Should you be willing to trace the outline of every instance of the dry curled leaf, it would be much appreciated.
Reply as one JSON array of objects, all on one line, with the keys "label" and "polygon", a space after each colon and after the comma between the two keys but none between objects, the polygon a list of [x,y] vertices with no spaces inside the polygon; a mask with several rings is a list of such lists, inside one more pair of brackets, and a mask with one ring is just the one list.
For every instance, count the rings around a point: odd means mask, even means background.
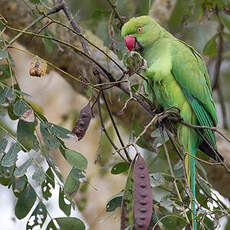
[{"label": "dry curled leaf", "polygon": [[30,76],[36,77],[40,77],[45,75],[46,74],[47,64],[44,60],[36,56],[37,57],[34,57],[31,63],[30,69],[29,72]]},{"label": "dry curled leaf", "polygon": [[78,140],[81,140],[84,136],[87,130],[92,117],[91,107],[89,102],[80,112],[78,120],[77,120],[75,125],[72,131],[78,138]]},{"label": "dry curled leaf", "polygon": [[35,121],[35,117],[34,112],[32,108],[30,108],[30,109],[26,111],[21,115],[20,119],[25,121],[28,122],[34,122]]}]

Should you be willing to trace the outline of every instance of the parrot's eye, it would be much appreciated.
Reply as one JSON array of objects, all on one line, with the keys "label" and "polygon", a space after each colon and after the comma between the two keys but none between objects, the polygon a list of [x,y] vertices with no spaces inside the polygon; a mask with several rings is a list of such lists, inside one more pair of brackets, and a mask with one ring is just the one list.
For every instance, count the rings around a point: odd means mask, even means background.
[{"label": "parrot's eye", "polygon": [[143,27],[138,27],[137,29],[137,33],[142,33],[143,31]]}]

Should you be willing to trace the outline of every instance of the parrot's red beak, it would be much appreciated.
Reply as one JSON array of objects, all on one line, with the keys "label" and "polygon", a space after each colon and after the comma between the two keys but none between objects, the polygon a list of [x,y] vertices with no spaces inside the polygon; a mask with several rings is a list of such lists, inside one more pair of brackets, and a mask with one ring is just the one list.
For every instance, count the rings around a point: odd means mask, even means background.
[{"label": "parrot's red beak", "polygon": [[132,36],[127,36],[125,37],[124,38],[125,43],[127,47],[131,52],[135,47],[136,39],[136,38]]}]

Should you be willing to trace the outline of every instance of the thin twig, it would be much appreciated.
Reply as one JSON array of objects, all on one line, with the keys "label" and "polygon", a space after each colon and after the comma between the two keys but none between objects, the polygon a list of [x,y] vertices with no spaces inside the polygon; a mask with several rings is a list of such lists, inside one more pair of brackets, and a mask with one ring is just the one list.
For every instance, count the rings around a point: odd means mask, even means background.
[{"label": "thin twig", "polygon": [[86,40],[86,42],[95,48],[99,51],[115,64],[123,73],[126,72],[124,68],[116,61],[111,57],[104,51],[99,47],[85,37],[84,35],[77,32],[68,26],[50,17],[49,16],[50,21],[51,19],[53,23],[60,25],[77,35],[81,37],[85,40]]},{"label": "thin twig", "polygon": [[215,127],[204,126],[194,125],[187,123],[183,121],[180,121],[181,123],[191,128],[196,129],[208,129],[212,130],[216,132],[224,139],[228,142],[230,143],[230,139],[229,139],[220,131]]},{"label": "thin twig", "polygon": [[128,100],[126,100],[124,105],[122,109],[120,110],[119,115],[123,114],[123,113],[127,107],[129,102],[132,100],[136,100],[135,101],[137,100],[133,97],[133,94],[131,88],[131,84],[130,80],[127,80],[128,84],[129,94],[130,98],[129,96]]},{"label": "thin twig", "polygon": [[9,42],[7,45],[7,48],[15,42],[18,38],[24,34],[24,32],[25,32],[33,26],[38,22],[45,18],[46,16],[56,13],[62,9],[62,5],[58,5],[48,11],[48,13],[42,15],[36,19],[26,27],[22,30],[10,41]]},{"label": "thin twig", "polygon": [[185,208],[183,204],[183,200],[182,199],[176,182],[176,178],[173,170],[171,162],[168,151],[167,147],[164,140],[165,140],[163,130],[164,126],[162,127],[160,127],[161,136],[163,141],[163,145],[166,156],[168,162],[171,175],[173,178],[173,183],[177,193],[179,199],[182,205],[182,207],[187,223],[190,224],[190,222],[186,212]]},{"label": "thin twig", "polygon": [[[79,79],[78,77],[74,76],[71,74],[61,69],[54,64],[45,59],[43,59],[47,64],[48,65],[50,66],[61,73],[82,84],[83,85],[87,86],[93,89],[94,90],[99,92],[99,91],[93,84],[89,83],[87,83]],[[11,48],[19,51],[29,55],[33,57],[34,57],[38,56],[28,51],[22,49],[15,46],[11,46],[7,48]]]},{"label": "thin twig", "polygon": [[109,4],[113,10],[116,16],[119,20],[122,26],[124,23],[124,21],[118,11],[115,4],[113,4],[111,0],[107,0]]},{"label": "thin twig", "polygon": [[108,112],[114,128],[117,136],[121,144],[121,145],[124,149],[125,154],[128,161],[131,162],[131,159],[129,155],[127,150],[126,149],[122,139],[116,124],[115,122],[111,111],[105,96],[104,92],[102,90],[102,97],[105,103],[106,108]]},{"label": "thin twig", "polygon": [[123,160],[126,161],[126,160],[122,155],[120,152],[120,151],[113,141],[112,140],[109,135],[105,127],[104,122],[102,117],[101,106],[100,101],[100,97],[97,98],[98,112],[100,121],[102,129],[101,128],[102,132],[104,132],[107,138],[113,147]]},{"label": "thin twig", "polygon": [[149,127],[152,126],[153,123],[157,120],[158,116],[156,116],[158,115],[154,116],[150,122],[145,126],[143,130],[135,139],[133,143],[133,145],[136,145],[139,140],[146,132]]}]

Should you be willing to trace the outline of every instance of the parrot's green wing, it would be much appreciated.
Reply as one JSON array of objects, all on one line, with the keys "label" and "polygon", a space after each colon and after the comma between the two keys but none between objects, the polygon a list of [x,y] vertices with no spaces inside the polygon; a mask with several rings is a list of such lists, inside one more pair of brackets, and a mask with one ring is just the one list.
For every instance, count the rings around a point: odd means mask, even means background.
[{"label": "parrot's green wing", "polygon": [[216,109],[212,97],[211,92],[210,83],[205,65],[202,60],[198,53],[191,47],[186,45],[178,40],[174,40],[171,47],[172,65],[172,72],[174,76],[177,81],[187,92],[189,94],[200,101],[206,111],[210,114],[211,118],[215,125],[217,122]]},{"label": "parrot's green wing", "polygon": [[[216,125],[217,121],[216,109],[212,97],[211,92],[211,88],[209,79],[208,74],[204,62],[200,56],[193,48],[178,40],[173,40],[171,46],[172,68],[172,74],[183,90],[196,116],[198,121],[201,126],[207,126],[211,127]],[[223,159],[219,154],[215,152],[216,148],[216,142],[213,130],[208,129],[204,129],[202,132],[206,140],[202,141],[200,145],[200,149],[206,153],[214,159],[219,160]]]}]

